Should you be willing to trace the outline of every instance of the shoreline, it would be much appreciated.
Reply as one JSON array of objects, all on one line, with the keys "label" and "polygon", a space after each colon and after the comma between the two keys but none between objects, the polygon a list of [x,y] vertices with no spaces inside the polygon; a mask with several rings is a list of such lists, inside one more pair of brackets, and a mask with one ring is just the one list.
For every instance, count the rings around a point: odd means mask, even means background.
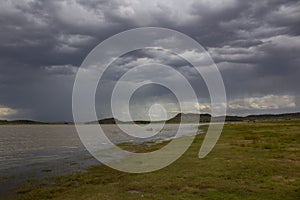
[{"label": "shoreline", "polygon": [[[36,161],[25,165],[15,166],[12,168],[8,166],[0,170],[0,174],[2,181],[0,181],[1,185],[3,185],[0,191],[1,196],[10,196],[13,192],[18,186],[16,185],[21,185],[27,182],[35,181],[52,178],[56,176],[73,175],[71,174],[86,172],[88,168],[96,165],[104,165],[97,160],[84,148],[80,152],[76,151],[76,160],[73,156],[53,158],[53,156],[49,155],[50,160],[48,159],[44,161],[39,159]],[[125,148],[130,149],[129,147],[138,145],[142,146],[146,145],[150,147],[162,143],[172,140],[172,137],[168,138],[156,138],[152,140],[141,142],[136,141],[130,142],[122,142],[116,143],[120,146],[122,146]],[[33,125],[36,126],[44,127],[47,126],[51,127],[54,125],[45,124],[47,125]],[[14,127],[16,125],[5,125],[10,127]],[[32,125],[19,125],[24,126],[32,127]],[[70,127],[70,126],[75,127],[72,125],[63,125],[65,126]],[[198,127],[198,124],[195,124],[195,127]],[[111,125],[103,125],[109,127]],[[58,126],[62,127],[62,125]],[[60,168],[57,167],[60,166]]]}]

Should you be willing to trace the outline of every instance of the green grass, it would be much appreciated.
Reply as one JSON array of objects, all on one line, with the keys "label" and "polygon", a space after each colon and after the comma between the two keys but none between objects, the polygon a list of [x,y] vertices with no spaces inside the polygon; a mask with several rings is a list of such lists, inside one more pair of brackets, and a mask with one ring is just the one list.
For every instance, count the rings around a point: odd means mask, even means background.
[{"label": "green grass", "polygon": [[[143,174],[130,174],[117,171],[102,165],[92,167],[85,173],[56,177],[52,179],[40,181],[31,181],[18,190],[18,199],[26,200],[33,199],[106,199],[110,200],[133,199],[202,199],[206,200],[223,199],[238,200],[242,199],[251,200],[267,199],[274,200],[279,199],[291,200],[300,199],[300,121],[277,121],[273,122],[239,123],[226,124],[220,139],[211,153],[203,159],[198,159],[198,152],[204,135],[198,135],[192,145],[182,157],[168,167],[155,172]],[[152,151],[166,144],[144,145],[121,144],[122,148],[141,152]]]}]

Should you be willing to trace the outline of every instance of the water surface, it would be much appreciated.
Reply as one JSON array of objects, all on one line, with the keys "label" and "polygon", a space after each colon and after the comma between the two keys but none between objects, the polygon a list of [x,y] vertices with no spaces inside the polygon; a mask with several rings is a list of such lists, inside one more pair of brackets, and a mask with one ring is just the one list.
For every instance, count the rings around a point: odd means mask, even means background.
[{"label": "water surface", "polygon": [[[38,178],[68,173],[72,173],[84,170],[91,165],[100,163],[90,155],[81,142],[77,133],[74,125],[2,125],[0,128],[0,169],[1,185],[0,194],[9,193],[13,188],[27,179],[34,178]],[[107,137],[114,143],[130,142],[135,143],[139,143],[147,141],[158,141],[168,140],[174,137],[178,128],[177,124],[166,124],[160,132],[161,124],[154,124],[142,128],[146,132],[158,132],[158,134],[148,138],[139,138],[127,135],[118,128],[117,125],[100,125],[107,135]],[[185,124],[182,135],[190,135],[198,133],[198,126],[194,124]],[[90,140],[94,142],[94,146],[99,149],[104,148],[109,148],[108,144],[98,143],[91,136]],[[131,125],[126,125],[127,129],[134,132],[135,128]],[[83,125],[86,126],[97,126],[95,125]]]}]

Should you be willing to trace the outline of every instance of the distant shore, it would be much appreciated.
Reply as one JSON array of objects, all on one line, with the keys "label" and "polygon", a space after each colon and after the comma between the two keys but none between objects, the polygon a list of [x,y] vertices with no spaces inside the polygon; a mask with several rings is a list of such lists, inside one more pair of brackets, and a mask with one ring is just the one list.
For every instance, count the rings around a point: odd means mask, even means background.
[{"label": "distant shore", "polygon": [[[212,116],[209,114],[180,113],[173,117],[165,121],[149,121],[145,120],[127,121],[123,121],[113,118],[109,118],[101,119],[97,121],[87,122],[82,124],[114,124],[118,123],[133,124],[133,123],[138,124],[161,123],[194,123],[198,121],[201,123],[206,123],[212,121],[216,122],[221,121],[231,122],[238,121],[246,121],[269,120],[287,120],[300,119],[300,112],[293,113],[273,114],[263,114],[243,116],[235,116],[231,115],[223,116]],[[61,124],[70,125],[74,124],[74,122],[46,122],[30,120],[0,120],[0,125],[8,125],[29,124],[31,125],[38,124],[36,125],[45,124],[51,125],[52,124],[57,125]]]},{"label": "distant shore", "polygon": [[25,124],[34,125],[49,125],[54,124],[52,125],[68,124],[75,124],[72,122],[45,122],[29,120],[0,120],[0,125],[17,125],[21,124],[21,125]]}]

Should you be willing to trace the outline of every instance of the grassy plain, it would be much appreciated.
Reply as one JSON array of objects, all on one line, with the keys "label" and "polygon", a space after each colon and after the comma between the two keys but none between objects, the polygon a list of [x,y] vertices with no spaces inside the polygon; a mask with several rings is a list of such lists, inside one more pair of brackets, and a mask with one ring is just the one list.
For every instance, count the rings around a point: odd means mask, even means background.
[{"label": "grassy plain", "polygon": [[[56,177],[41,181],[28,180],[27,184],[19,188],[17,199],[25,200],[34,199],[96,199],[119,200],[128,199],[132,200],[143,199],[201,199],[208,200],[223,199],[238,200],[242,199],[249,200],[274,200],[278,199],[293,200],[300,199],[300,121],[287,120],[283,121],[267,121],[226,124],[219,141],[211,153],[203,159],[198,159],[197,155],[204,135],[198,135],[192,145],[182,157],[169,166],[156,172],[141,174],[130,174],[117,171],[102,165],[90,167],[89,172]],[[160,148],[164,143],[153,145],[141,145],[123,144],[122,148],[144,152]],[[205,131],[206,126],[199,127]]]}]

